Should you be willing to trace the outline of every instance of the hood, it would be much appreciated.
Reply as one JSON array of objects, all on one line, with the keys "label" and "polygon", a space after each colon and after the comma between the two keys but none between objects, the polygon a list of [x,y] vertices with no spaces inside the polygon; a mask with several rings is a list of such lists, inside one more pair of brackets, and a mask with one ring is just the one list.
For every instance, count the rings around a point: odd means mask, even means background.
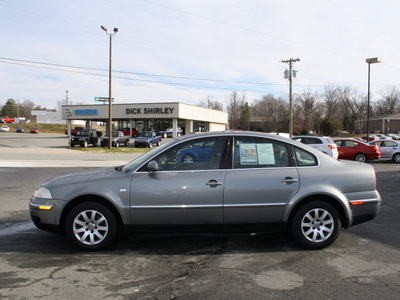
[{"label": "hood", "polygon": [[109,177],[115,174],[115,172],[119,172],[113,167],[111,168],[106,168],[98,169],[90,171],[75,173],[57,177],[44,183],[42,186],[50,189],[54,187],[61,186],[61,185],[66,186],[84,182],[97,181],[101,179]]}]

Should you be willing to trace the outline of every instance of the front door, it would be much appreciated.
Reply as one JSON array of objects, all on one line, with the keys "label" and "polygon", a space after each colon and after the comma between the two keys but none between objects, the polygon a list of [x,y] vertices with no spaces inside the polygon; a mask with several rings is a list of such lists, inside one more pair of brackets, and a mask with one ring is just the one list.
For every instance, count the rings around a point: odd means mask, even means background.
[{"label": "front door", "polygon": [[132,175],[130,198],[131,219],[132,224],[177,225],[188,224],[222,224],[223,218],[223,200],[225,169],[221,168],[221,164],[224,157],[223,153],[226,148],[227,137],[219,137],[215,138],[197,138],[177,145],[163,152],[153,159],[158,163],[159,171],[147,172],[147,165]]}]

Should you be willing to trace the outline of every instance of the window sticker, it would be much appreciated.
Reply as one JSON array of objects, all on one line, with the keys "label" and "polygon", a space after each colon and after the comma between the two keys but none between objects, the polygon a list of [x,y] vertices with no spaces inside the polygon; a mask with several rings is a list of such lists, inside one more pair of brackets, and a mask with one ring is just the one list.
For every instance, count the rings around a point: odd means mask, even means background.
[{"label": "window sticker", "polygon": [[253,165],[257,164],[257,155],[256,144],[252,143],[253,144],[240,144],[240,164],[243,165]]},{"label": "window sticker", "polygon": [[257,149],[258,161],[260,165],[274,165],[275,163],[275,158],[274,154],[273,145],[271,144],[257,144]]}]

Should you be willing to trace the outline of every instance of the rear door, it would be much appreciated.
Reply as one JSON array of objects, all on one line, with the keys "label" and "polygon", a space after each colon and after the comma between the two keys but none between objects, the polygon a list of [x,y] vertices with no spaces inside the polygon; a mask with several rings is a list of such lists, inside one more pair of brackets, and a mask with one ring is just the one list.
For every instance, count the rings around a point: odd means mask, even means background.
[{"label": "rear door", "polygon": [[266,138],[254,137],[244,137],[240,136],[233,139],[232,169],[227,170],[225,181],[224,200],[224,223],[229,224],[242,223],[255,224],[271,222],[280,222],[285,207],[288,202],[299,189],[299,176],[291,158],[290,149],[286,143]]}]

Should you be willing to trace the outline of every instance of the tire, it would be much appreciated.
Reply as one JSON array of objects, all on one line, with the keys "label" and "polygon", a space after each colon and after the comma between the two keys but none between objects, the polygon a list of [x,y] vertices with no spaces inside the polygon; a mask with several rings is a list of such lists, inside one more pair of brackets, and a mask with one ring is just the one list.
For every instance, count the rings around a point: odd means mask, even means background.
[{"label": "tire", "polygon": [[393,156],[393,161],[396,163],[400,163],[400,153],[395,153]]},{"label": "tire", "polygon": [[366,155],[362,153],[358,153],[354,158],[354,160],[360,162],[364,163],[368,160],[367,159]]},{"label": "tire", "polygon": [[160,146],[160,141],[158,139],[157,143],[157,146]]},{"label": "tire", "polygon": [[115,146],[117,148],[119,148],[120,144],[119,145],[119,141],[116,141]]},{"label": "tire", "polygon": [[194,156],[191,154],[185,154],[182,158],[182,163],[194,163],[196,161]]},{"label": "tire", "polygon": [[152,148],[153,146],[152,142],[149,142],[148,148]]},{"label": "tire", "polygon": [[126,140],[125,142],[125,146],[128,146],[129,144],[129,140]]},{"label": "tire", "polygon": [[167,133],[164,133],[163,136],[163,138],[167,138]]},{"label": "tire", "polygon": [[177,133],[177,136],[180,137],[181,135],[181,133]]},{"label": "tire", "polygon": [[341,226],[341,222],[339,214],[336,208],[327,202],[321,201],[313,201],[302,205],[294,214],[290,226],[290,230],[293,237],[300,245],[310,249],[322,249],[334,243],[340,232]]},{"label": "tire", "polygon": [[78,247],[85,250],[91,250],[93,251],[102,249],[112,244],[116,238],[118,229],[116,219],[113,213],[105,206],[96,202],[83,202],[74,207],[67,215],[65,225],[65,231],[68,238]]},{"label": "tire", "polygon": [[88,146],[88,142],[86,140],[83,145],[84,148],[87,148]]}]

